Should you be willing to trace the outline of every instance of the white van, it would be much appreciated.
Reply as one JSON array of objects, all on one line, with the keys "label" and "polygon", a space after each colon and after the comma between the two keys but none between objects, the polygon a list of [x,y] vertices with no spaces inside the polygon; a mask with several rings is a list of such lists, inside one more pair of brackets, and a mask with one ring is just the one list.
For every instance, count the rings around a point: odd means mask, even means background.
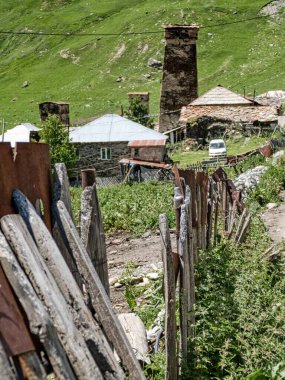
[{"label": "white van", "polygon": [[227,153],[226,145],[223,139],[217,139],[215,140],[211,140],[209,146],[209,157],[226,157]]}]

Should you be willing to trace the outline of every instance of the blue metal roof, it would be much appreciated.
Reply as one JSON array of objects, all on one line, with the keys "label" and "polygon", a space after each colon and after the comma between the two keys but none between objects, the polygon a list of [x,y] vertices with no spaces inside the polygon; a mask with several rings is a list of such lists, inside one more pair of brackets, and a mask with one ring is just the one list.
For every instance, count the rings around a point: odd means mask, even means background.
[{"label": "blue metal roof", "polygon": [[133,121],[115,114],[107,114],[83,126],[77,128],[70,133],[70,141],[77,143],[100,142],[108,142],[125,141],[127,142],[135,140],[163,140],[167,139],[167,136],[153,130]]}]

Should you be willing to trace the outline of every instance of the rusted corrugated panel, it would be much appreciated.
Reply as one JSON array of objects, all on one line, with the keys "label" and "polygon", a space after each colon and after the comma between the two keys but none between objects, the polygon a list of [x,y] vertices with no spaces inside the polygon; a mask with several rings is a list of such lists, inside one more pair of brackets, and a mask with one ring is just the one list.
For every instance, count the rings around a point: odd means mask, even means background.
[{"label": "rusted corrugated panel", "polygon": [[166,145],[166,141],[165,139],[163,140],[134,140],[129,142],[128,145],[130,147],[151,147],[160,146],[164,146]]},{"label": "rusted corrugated panel", "polygon": [[32,351],[35,351],[35,347],[33,343],[29,332],[25,324],[11,288],[3,271],[0,264],[0,303],[1,307],[0,320],[0,337],[8,356],[13,356]]},{"label": "rusted corrugated panel", "polygon": [[212,175],[212,177],[215,181],[216,182],[220,182],[221,180],[225,180],[227,179],[227,175],[224,170],[221,167],[217,169]]},{"label": "rusted corrugated panel", "polygon": [[173,167],[169,164],[159,163],[146,161],[136,160],[124,158],[119,161],[119,163],[124,164],[138,164],[138,165],[151,167],[162,168],[169,170]]},{"label": "rusted corrugated panel", "polygon": [[260,153],[265,157],[271,157],[273,153],[273,152],[272,148],[270,144],[268,144],[264,146],[260,148],[259,149]]},{"label": "rusted corrugated panel", "polygon": [[0,217],[16,212],[12,203],[12,193],[14,189],[18,189],[22,191],[35,207],[37,199],[42,201],[44,212],[43,219],[48,228],[51,229],[51,173],[49,153],[49,149],[47,144],[26,143],[16,143],[14,156],[9,143],[0,143],[0,192],[1,196],[0,209]]}]

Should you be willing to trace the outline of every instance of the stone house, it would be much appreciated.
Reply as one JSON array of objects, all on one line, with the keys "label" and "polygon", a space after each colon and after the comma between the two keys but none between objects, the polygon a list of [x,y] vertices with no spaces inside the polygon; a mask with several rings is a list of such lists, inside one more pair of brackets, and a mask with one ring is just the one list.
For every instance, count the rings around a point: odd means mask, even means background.
[{"label": "stone house", "polygon": [[167,136],[146,127],[126,118],[113,114],[107,114],[83,126],[74,129],[70,134],[70,140],[76,147],[79,156],[78,169],[95,168],[98,176],[111,176],[120,174],[119,160],[124,157],[130,157],[131,149],[128,145],[132,140],[166,140]]},{"label": "stone house", "polygon": [[130,141],[128,145],[131,149],[131,158],[149,162],[164,162],[166,155],[166,138],[161,140],[136,140]]},{"label": "stone house", "polygon": [[252,128],[257,130],[261,128],[274,129],[278,123],[278,107],[270,105],[263,105],[253,100],[244,97],[228,89],[221,86],[217,86],[190,103],[189,105],[182,107],[179,120],[179,127],[164,133],[169,136],[171,142],[175,142],[187,138],[205,139],[215,137],[220,137],[228,127],[239,128],[243,130]]}]

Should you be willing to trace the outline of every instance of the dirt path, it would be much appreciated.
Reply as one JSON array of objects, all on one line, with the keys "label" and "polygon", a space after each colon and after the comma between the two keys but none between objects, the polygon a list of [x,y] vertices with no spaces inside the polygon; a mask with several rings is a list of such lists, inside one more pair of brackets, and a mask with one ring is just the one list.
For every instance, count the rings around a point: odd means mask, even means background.
[{"label": "dirt path", "polygon": [[[109,280],[111,287],[111,300],[116,310],[120,313],[130,311],[125,299],[125,287],[116,287],[115,284],[119,282],[127,267],[131,265],[135,267],[133,274],[135,276],[143,276],[148,273],[159,272],[162,268],[160,238],[159,234],[154,234],[146,233],[143,238],[131,239],[122,235],[108,239],[106,240],[107,248],[109,275]],[[175,246],[175,237],[172,233],[172,237],[173,249]]]},{"label": "dirt path", "polygon": [[266,227],[269,235],[274,242],[278,243],[285,239],[285,190],[283,190],[280,194],[280,196],[283,201],[279,206],[271,208],[264,213],[262,217]]}]

